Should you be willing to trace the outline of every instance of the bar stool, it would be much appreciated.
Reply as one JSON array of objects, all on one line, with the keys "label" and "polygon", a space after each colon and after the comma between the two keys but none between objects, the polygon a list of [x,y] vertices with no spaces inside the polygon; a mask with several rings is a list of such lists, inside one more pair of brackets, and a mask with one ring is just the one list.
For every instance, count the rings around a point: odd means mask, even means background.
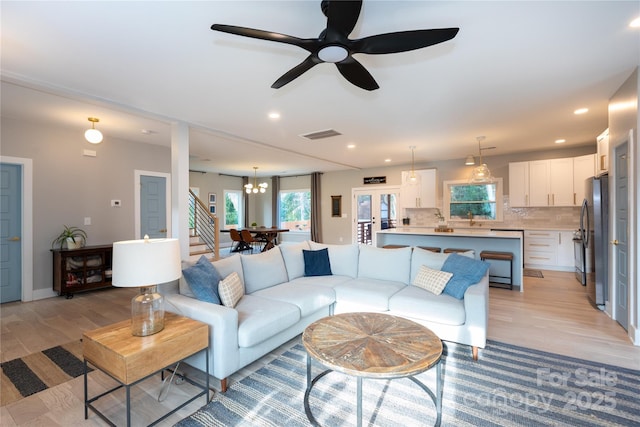
[{"label": "bar stool", "polygon": [[418,246],[418,248],[419,248],[433,252],[438,253],[442,252],[440,247],[420,246]]},{"label": "bar stool", "polygon": [[446,253],[457,253],[470,252],[468,251],[474,252],[473,249],[455,248],[445,248],[443,252]]},{"label": "bar stool", "polygon": [[399,245],[389,244],[382,247],[385,249],[393,249],[409,247],[406,245]]},{"label": "bar stool", "polygon": [[514,258],[513,253],[509,252],[489,251],[482,251],[480,254],[480,259],[483,261],[487,260],[504,261],[509,261],[510,267],[510,276],[503,276],[491,275],[489,276],[490,282],[490,286],[504,288],[503,286],[491,286],[491,278],[507,279],[510,280],[506,283],[498,282],[493,283],[504,285],[508,285],[510,290],[514,289],[513,288],[513,260]]}]

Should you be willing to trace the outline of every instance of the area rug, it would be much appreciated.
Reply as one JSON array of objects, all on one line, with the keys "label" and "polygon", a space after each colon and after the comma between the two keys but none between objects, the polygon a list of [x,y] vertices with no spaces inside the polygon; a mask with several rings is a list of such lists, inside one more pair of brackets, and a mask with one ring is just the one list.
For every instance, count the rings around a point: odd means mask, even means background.
[{"label": "area rug", "polygon": [[[446,346],[444,359],[443,426],[640,426],[640,372],[501,343],[489,341],[478,362],[472,361],[468,347],[450,344]],[[217,393],[213,401],[175,425],[179,427],[224,426],[309,426],[303,403],[306,381],[306,352],[299,342],[275,360],[230,387],[226,393]],[[363,380],[363,426],[430,426],[436,421],[434,405],[424,391],[408,379],[372,380]],[[316,382],[310,396],[310,409],[321,426],[351,426],[356,424],[355,379],[333,371]],[[429,387],[435,384],[435,369],[418,376]],[[314,364],[314,377],[323,369]]]},{"label": "area rug", "polygon": [[82,359],[82,341],[78,340],[64,345],[54,347],[20,358],[11,360],[0,364],[2,372],[0,406],[6,405],[28,396],[58,385],[84,374],[84,367]]},{"label": "area rug", "polygon": [[523,271],[523,275],[529,277],[540,278],[544,278],[542,271],[538,270],[525,268]]}]

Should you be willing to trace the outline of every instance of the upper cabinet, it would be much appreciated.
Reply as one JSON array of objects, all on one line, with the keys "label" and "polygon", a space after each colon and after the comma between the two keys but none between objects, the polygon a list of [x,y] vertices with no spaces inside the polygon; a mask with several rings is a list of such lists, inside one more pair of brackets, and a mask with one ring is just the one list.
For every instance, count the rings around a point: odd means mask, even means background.
[{"label": "upper cabinet", "polygon": [[436,169],[427,169],[423,170],[415,170],[415,173],[420,176],[419,184],[408,184],[407,181],[410,171],[402,171],[402,182],[400,190],[400,202],[401,208],[435,208],[437,196],[437,184]]},{"label": "upper cabinet", "polygon": [[594,175],[595,161],[595,154],[572,158],[568,158],[509,163],[509,191],[510,207],[580,206],[584,197],[584,181],[589,177]]},{"label": "upper cabinet", "polygon": [[599,175],[603,173],[608,172],[609,162],[608,152],[609,148],[609,131],[607,128],[602,134],[597,137],[597,146],[596,169],[596,175]]}]

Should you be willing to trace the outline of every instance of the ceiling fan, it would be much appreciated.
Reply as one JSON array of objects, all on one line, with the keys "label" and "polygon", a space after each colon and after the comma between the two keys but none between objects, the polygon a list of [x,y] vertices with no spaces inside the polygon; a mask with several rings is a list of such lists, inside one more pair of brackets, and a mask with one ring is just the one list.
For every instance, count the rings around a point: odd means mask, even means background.
[{"label": "ceiling fan", "polygon": [[327,26],[317,38],[303,39],[279,33],[230,25],[216,24],[211,26],[212,30],[259,39],[294,45],[306,50],[311,53],[305,60],[287,72],[274,82],[271,87],[277,89],[292,81],[316,65],[324,62],[335,63],[340,73],[351,83],[363,89],[371,91],[379,88],[378,84],[364,66],[352,56],[357,53],[372,54],[381,54],[396,53],[414,50],[444,42],[455,37],[460,28],[428,29],[396,32],[376,35],[359,39],[349,39],[348,37],[356,25],[363,1],[352,1],[322,0],[321,5],[322,12],[327,18]]}]

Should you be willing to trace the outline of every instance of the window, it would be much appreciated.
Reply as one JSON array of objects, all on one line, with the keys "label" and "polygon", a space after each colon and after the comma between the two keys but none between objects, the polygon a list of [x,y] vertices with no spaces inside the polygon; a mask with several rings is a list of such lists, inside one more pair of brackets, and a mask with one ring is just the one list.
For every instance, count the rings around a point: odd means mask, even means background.
[{"label": "window", "polygon": [[502,179],[498,178],[490,183],[469,183],[465,181],[444,181],[444,195],[443,206],[447,219],[453,221],[465,221],[470,219],[486,221],[502,221]]},{"label": "window", "polygon": [[280,201],[278,222],[280,227],[288,229],[293,232],[297,231],[304,232],[310,232],[311,222],[310,224],[311,214],[311,193],[309,189],[291,190],[280,191],[279,196]]},{"label": "window", "polygon": [[224,210],[224,228],[240,228],[243,216],[242,205],[243,195],[242,191],[236,190],[224,190],[224,199],[225,203]]}]

